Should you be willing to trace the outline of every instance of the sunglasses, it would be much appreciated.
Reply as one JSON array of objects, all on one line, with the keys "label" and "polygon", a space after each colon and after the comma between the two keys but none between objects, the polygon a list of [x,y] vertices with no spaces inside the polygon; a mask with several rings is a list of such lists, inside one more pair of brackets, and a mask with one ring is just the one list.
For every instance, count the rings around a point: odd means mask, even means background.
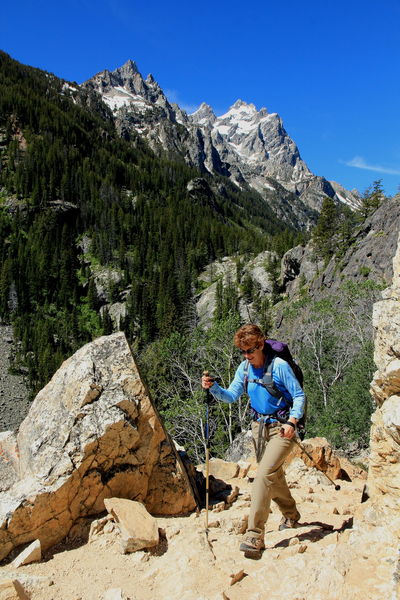
[{"label": "sunglasses", "polygon": [[246,349],[241,349],[241,353],[244,355],[246,355],[253,354],[259,347],[258,343],[257,345],[252,348]]}]

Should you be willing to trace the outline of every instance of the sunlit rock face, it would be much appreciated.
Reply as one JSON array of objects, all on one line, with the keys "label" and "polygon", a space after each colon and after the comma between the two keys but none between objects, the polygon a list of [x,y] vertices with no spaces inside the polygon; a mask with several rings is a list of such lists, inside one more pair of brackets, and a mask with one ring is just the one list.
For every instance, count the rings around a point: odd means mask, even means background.
[{"label": "sunlit rock face", "polygon": [[379,520],[387,521],[390,525],[391,529],[400,533],[400,380],[400,244],[393,262],[393,269],[394,273],[392,286],[383,293],[383,299],[374,305],[373,321],[376,332],[374,360],[377,368],[371,387],[372,394],[377,405],[377,409],[372,417],[371,440],[371,455],[368,479],[368,489],[371,501],[375,505],[379,506]]},{"label": "sunlit rock face", "polygon": [[26,418],[22,423],[16,436],[9,433],[0,437],[0,480],[9,482],[0,493],[0,560],[9,554],[13,548],[39,538],[43,549],[48,548],[64,538],[78,519],[105,511],[104,498],[121,497],[142,502],[151,513],[170,515],[186,513],[195,508],[196,504],[186,475],[175,450],[162,425],[156,410],[141,379],[124,334],[120,332],[109,336],[102,337],[83,347],[63,364],[46,387],[38,393]]}]

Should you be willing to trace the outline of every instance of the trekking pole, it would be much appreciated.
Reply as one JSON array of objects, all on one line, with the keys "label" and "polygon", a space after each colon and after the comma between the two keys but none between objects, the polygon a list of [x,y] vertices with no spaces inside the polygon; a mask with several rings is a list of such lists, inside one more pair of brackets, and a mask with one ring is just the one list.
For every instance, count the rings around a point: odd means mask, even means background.
[{"label": "trekking pole", "polygon": [[[208,523],[209,501],[209,462],[210,446],[209,423],[209,407],[211,400],[211,395],[209,389],[206,389],[206,408],[205,431],[205,435],[206,447],[205,451],[206,465],[206,512],[205,521],[206,533],[208,530]],[[208,371],[204,371],[203,373],[204,377],[209,375]]]},{"label": "trekking pole", "polygon": [[[310,460],[314,466],[316,468],[332,483],[336,491],[338,491],[341,489],[340,485],[336,484],[327,474],[315,461],[310,453],[305,449],[303,445],[298,439],[295,433],[295,435],[292,439],[306,455]],[[280,422],[284,424],[286,423],[285,419],[280,418],[276,415],[274,415],[274,419],[275,418]]]}]

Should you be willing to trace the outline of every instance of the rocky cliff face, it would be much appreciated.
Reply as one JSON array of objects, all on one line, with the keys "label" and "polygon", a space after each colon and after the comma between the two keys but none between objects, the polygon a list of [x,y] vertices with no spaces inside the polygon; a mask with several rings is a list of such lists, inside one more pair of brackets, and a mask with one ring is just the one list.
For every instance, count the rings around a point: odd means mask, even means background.
[{"label": "rocky cliff face", "polygon": [[269,114],[265,108],[258,111],[255,106],[239,100],[222,116],[216,117],[211,107],[203,103],[195,113],[188,115],[175,104],[169,103],[164,93],[150,74],[145,81],[140,74],[135,63],[129,60],[124,66],[112,72],[104,71],[96,75],[83,85],[99,92],[112,111],[122,136],[129,137],[134,132],[146,138],[152,148],[157,152],[161,150],[183,157],[185,161],[203,171],[227,176],[239,186],[249,185],[262,194],[265,199],[287,222],[300,226],[308,226],[313,217],[313,211],[319,211],[326,196],[353,206],[359,202],[358,194],[347,191],[339,185],[312,174],[300,156],[297,146],[284,129],[281,118],[275,113]]},{"label": "rocky cliff face", "polygon": [[369,569],[358,566],[360,582],[368,575],[369,591],[372,598],[383,598],[394,599],[400,597],[400,556],[399,551],[400,525],[400,342],[400,236],[393,263],[393,283],[382,295],[383,299],[374,305],[373,322],[376,334],[374,358],[377,368],[370,388],[377,407],[372,417],[370,444],[370,457],[366,490],[363,496],[365,501],[356,514],[355,527],[349,538],[347,548],[338,544],[338,550],[342,549],[342,559],[337,558],[333,565],[336,570],[344,556],[348,556],[347,581],[351,584],[351,569],[354,573],[358,555],[363,561],[370,559]]},{"label": "rocky cliff face", "polygon": [[[260,293],[266,296],[272,293],[272,281],[267,269],[268,262],[276,257],[275,253],[266,251],[259,254],[252,259],[246,262],[241,273],[239,283],[237,274],[238,264],[238,257],[226,257],[211,264],[200,275],[198,279],[201,284],[208,286],[197,296],[196,309],[200,325],[207,328],[212,321],[217,302],[217,290],[218,282],[220,279],[225,287],[233,285],[238,294],[246,278],[250,277],[254,289],[260,290]],[[252,303],[246,304],[246,297],[240,296],[239,301],[239,311],[242,318],[246,322],[249,318],[249,310],[251,310]]]},{"label": "rocky cliff face", "polygon": [[6,432],[0,436],[0,560],[9,554],[13,548],[39,538],[43,549],[48,548],[64,538],[80,519],[103,512],[105,498],[122,497],[143,502],[150,512],[161,514],[173,514],[186,513],[194,509],[196,504],[184,470],[141,380],[124,335],[119,333],[96,340],[85,346],[63,364],[46,387],[39,393],[17,434]]},{"label": "rocky cliff face", "polygon": [[349,280],[356,283],[368,280],[384,286],[391,283],[393,275],[393,263],[392,258],[396,252],[398,233],[400,229],[400,200],[398,196],[384,201],[378,209],[360,226],[355,230],[346,251],[339,261],[335,256],[325,267],[322,261],[316,261],[311,243],[304,247],[298,246],[288,251],[284,256],[281,262],[281,278],[283,291],[291,299],[298,293],[301,283],[307,285],[310,295],[315,299],[319,299],[324,295],[337,293],[344,280]]},{"label": "rocky cliff face", "polygon": [[377,369],[371,387],[371,392],[378,408],[373,415],[371,433],[371,455],[368,479],[368,492],[372,506],[368,513],[369,518],[380,523],[386,523],[394,535],[400,535],[400,362],[400,238],[393,264],[394,273],[392,286],[383,293],[383,299],[374,305],[373,322],[376,334],[374,359]]},{"label": "rocky cliff face", "polygon": [[[341,259],[332,258],[326,267],[321,259],[316,261],[311,243],[293,248],[282,257],[280,268],[280,280],[281,292],[289,301],[297,298],[302,285],[312,300],[318,300],[329,295],[337,295],[340,301],[340,288],[346,280],[356,284],[368,281],[384,286],[391,284],[393,273],[393,257],[396,251],[400,221],[400,205],[399,196],[385,200],[382,204],[354,233],[347,250]],[[227,257],[211,265],[199,276],[199,280],[209,285],[197,298],[197,312],[202,325],[210,321],[216,306],[216,287],[218,278],[222,279],[226,286],[229,282],[236,284],[239,297],[239,307],[243,319],[248,320],[248,314],[242,291],[245,278],[250,276],[254,284],[254,295],[257,289],[264,298],[272,294],[272,280],[267,268],[267,262],[277,256],[272,252],[264,252],[249,260],[244,257]],[[236,266],[240,258],[243,263],[242,272],[238,283]],[[281,320],[281,307],[277,304],[277,323]],[[372,301],[369,307],[362,306],[366,310],[372,310]],[[258,318],[253,312],[251,317]]]}]

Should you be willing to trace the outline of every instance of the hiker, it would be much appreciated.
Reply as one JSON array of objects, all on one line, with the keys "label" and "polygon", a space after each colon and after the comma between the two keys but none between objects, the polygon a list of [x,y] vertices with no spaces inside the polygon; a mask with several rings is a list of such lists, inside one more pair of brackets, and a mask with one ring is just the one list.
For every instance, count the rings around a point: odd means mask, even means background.
[{"label": "hiker", "polygon": [[[239,549],[245,553],[260,552],[265,548],[264,541],[265,524],[269,515],[271,499],[276,502],[283,516],[279,526],[280,530],[295,527],[300,517],[295,501],[291,494],[286,481],[282,466],[293,445],[293,438],[296,432],[296,425],[303,415],[305,402],[305,395],[289,363],[278,356],[274,356],[265,340],[263,332],[256,324],[243,325],[235,334],[234,343],[241,351],[245,359],[240,363],[233,380],[227,389],[220,387],[210,376],[203,374],[202,387],[209,390],[216,399],[230,403],[236,401],[243,393],[248,392],[253,417],[252,432],[259,464],[257,474],[252,487],[251,504],[247,529]],[[266,365],[272,363],[272,378],[275,390],[279,390],[279,397],[275,397],[262,385]],[[286,415],[284,425],[274,417],[279,409],[279,415]]]}]

